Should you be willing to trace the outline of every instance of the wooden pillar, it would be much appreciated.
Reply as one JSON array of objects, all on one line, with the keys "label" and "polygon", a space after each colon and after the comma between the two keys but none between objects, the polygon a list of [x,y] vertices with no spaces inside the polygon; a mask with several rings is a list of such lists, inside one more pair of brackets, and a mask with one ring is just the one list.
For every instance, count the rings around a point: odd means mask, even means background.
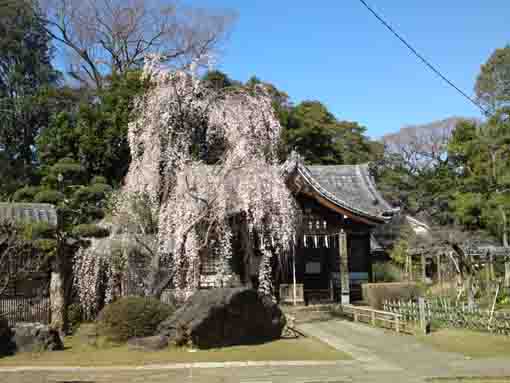
[{"label": "wooden pillar", "polygon": [[340,268],[341,294],[341,304],[350,304],[350,283],[349,268],[348,257],[347,238],[346,234],[343,229],[339,234],[339,246]]},{"label": "wooden pillar", "polygon": [[412,255],[410,255],[408,256],[409,264],[409,281],[413,281],[414,278],[413,273],[413,260]]},{"label": "wooden pillar", "polygon": [[494,257],[492,253],[489,253],[489,269],[490,277],[492,281],[495,281],[496,276],[495,278],[494,261]]},{"label": "wooden pillar", "polygon": [[507,261],[505,261],[505,272],[504,283],[505,287],[509,288],[510,286],[510,263],[507,259]]},{"label": "wooden pillar", "polygon": [[424,253],[421,254],[421,260],[422,276],[422,282],[425,282],[426,280],[426,258]]},{"label": "wooden pillar", "polygon": [[437,276],[439,284],[442,286],[442,269],[441,258],[441,254],[438,254],[437,257]]},{"label": "wooden pillar", "polygon": [[294,248],[292,260],[293,260],[293,301],[293,305],[296,306],[297,302],[296,280],[296,261],[295,256],[296,258],[296,252]]},{"label": "wooden pillar", "polygon": [[486,259],[485,267],[486,281],[486,287],[489,288],[491,281],[491,263],[490,254]]},{"label": "wooden pillar", "polygon": [[426,319],[425,314],[426,316],[425,307],[425,300],[423,297],[419,297],[418,301],[419,307],[419,316],[420,328],[423,333],[426,333]]}]

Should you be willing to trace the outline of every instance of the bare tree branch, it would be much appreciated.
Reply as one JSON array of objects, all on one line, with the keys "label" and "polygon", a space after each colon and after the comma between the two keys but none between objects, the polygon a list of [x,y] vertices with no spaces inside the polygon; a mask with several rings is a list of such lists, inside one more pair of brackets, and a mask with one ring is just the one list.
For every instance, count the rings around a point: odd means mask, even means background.
[{"label": "bare tree branch", "polygon": [[103,87],[105,76],[139,67],[148,53],[160,55],[166,63],[177,68],[189,65],[192,61],[201,60],[212,54],[216,54],[221,45],[228,37],[230,29],[236,17],[234,13],[229,11],[211,11],[182,6],[175,0],[41,0],[46,15],[47,29],[50,36],[67,47],[85,63],[86,70],[73,73],[78,79],[91,81],[99,88]]}]

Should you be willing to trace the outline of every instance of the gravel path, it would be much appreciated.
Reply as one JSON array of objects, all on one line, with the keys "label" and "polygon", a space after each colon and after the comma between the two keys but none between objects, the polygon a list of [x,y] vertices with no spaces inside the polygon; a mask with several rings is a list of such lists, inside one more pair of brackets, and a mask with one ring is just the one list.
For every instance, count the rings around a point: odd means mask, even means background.
[{"label": "gravel path", "polygon": [[356,360],[362,363],[364,368],[378,370],[401,371],[417,378],[469,376],[510,376],[510,360],[502,358],[472,359],[460,354],[437,351],[431,347],[421,343],[411,336],[374,328],[361,324],[337,320],[310,323],[299,325],[302,331],[319,339],[350,354]]}]

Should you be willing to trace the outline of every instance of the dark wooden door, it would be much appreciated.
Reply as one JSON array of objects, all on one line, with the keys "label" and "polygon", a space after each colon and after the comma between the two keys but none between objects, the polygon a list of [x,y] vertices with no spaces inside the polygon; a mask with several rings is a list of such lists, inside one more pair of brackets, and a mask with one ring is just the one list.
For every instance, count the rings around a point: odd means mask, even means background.
[{"label": "dark wooden door", "polygon": [[297,270],[300,281],[304,285],[305,297],[309,301],[330,300],[332,295],[337,296],[336,292],[331,291],[333,274],[338,274],[339,269],[338,252],[338,242],[330,240],[325,242],[322,237],[319,241],[311,240],[299,247],[297,254],[297,259],[299,260]]}]

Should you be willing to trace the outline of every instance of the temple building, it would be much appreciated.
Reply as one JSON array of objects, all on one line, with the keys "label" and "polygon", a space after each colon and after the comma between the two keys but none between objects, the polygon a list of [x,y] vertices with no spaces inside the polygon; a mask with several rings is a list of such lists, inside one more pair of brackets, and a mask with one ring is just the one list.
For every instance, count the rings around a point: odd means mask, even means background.
[{"label": "temple building", "polygon": [[388,204],[377,190],[369,172],[368,164],[355,165],[307,166],[299,160],[292,172],[288,175],[287,184],[292,191],[303,213],[302,226],[298,232],[294,254],[290,259],[290,264],[282,278],[280,286],[280,301],[291,303],[304,303],[320,301],[335,301],[345,303],[361,299],[361,284],[372,281],[371,239],[374,229],[389,222],[399,211]]}]

